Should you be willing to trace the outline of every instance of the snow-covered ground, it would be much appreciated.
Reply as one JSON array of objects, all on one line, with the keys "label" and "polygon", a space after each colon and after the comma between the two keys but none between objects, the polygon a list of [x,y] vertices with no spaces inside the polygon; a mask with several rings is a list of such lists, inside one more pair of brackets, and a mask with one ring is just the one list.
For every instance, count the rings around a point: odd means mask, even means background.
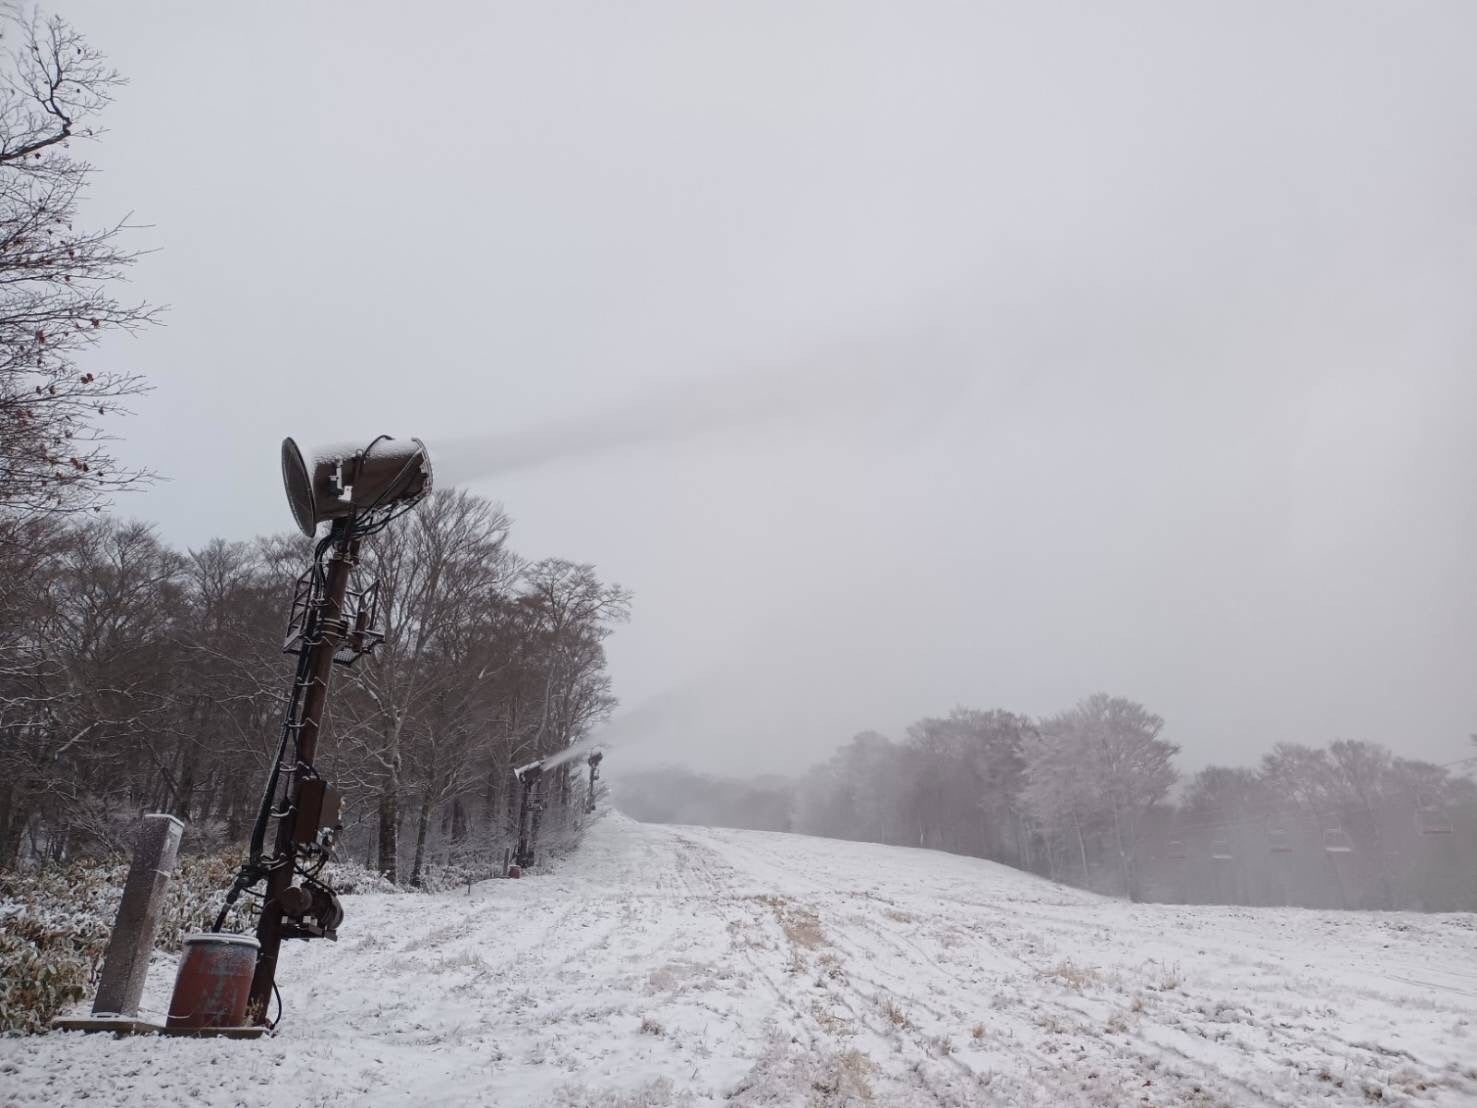
[{"label": "snow-covered ground", "polygon": [[[254,1043],[60,1034],[0,1041],[0,1105],[526,1105],[840,1104],[1138,1105],[1477,1104],[1477,920],[1471,917],[1128,905],[1063,888],[991,863],[934,853],[776,834],[643,825],[612,814],[596,824],[581,851],[552,874],[487,883],[464,895],[349,897],[342,941],[287,947],[281,972],[287,1012],[277,1035]],[[153,1006],[166,1004],[173,959],[158,961],[149,989]]]}]

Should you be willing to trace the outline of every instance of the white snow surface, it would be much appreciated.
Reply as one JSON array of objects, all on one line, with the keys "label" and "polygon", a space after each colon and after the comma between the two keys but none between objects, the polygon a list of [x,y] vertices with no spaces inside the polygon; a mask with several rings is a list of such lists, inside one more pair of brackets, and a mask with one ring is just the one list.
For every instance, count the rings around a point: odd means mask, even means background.
[{"label": "white snow surface", "polygon": [[[1073,890],[988,862],[936,853],[779,834],[646,825],[612,814],[596,822],[583,846],[554,872],[482,884],[462,895],[348,897],[341,942],[288,945],[279,972],[287,1009],[276,1035],[257,1041],[127,1038],[66,1033],[0,1041],[0,1105],[846,1105],[1158,1105],[1477,1104],[1477,923],[1472,916],[1133,905]],[[157,1012],[167,1004],[174,958],[156,959],[148,999]]]}]

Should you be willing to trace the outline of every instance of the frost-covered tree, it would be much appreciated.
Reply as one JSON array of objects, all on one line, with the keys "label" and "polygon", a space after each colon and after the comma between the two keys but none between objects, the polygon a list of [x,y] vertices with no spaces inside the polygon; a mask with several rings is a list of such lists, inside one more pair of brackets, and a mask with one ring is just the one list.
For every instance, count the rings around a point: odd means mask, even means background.
[{"label": "frost-covered tree", "polygon": [[59,17],[11,16],[0,21],[0,40],[10,45],[0,55],[0,509],[50,513],[94,506],[105,493],[135,484],[147,475],[121,465],[109,449],[104,421],[146,387],[138,374],[106,368],[85,370],[78,358],[109,332],[134,330],[152,318],[151,308],[121,301],[115,291],[137,255],[121,245],[122,222],[89,227],[78,209],[94,169],[73,147],[98,136],[98,118],[123,80],[73,27]]},{"label": "frost-covered tree", "polygon": [[[399,838],[407,756],[416,740],[435,745],[447,741],[444,725],[452,718],[445,701],[467,680],[463,667],[451,660],[467,625],[482,618],[484,606],[510,584],[518,569],[503,550],[509,521],[496,506],[459,490],[437,493],[385,531],[371,538],[363,551],[364,577],[379,581],[380,624],[386,638],[372,654],[353,668],[342,703],[345,725],[339,735],[339,746],[350,756],[345,771],[378,793],[378,869],[392,880],[398,878]],[[447,770],[432,757],[433,777]]]},{"label": "frost-covered tree", "polygon": [[1276,803],[1275,794],[1260,773],[1253,767],[1209,766],[1195,774],[1187,783],[1180,804],[1181,814],[1191,825],[1207,826],[1274,811]]},{"label": "frost-covered tree", "polygon": [[910,755],[874,730],[859,733],[823,763],[814,767],[800,782],[796,796],[795,826],[806,833],[866,841],[917,843],[918,832],[905,810],[906,782],[911,779],[912,768]]},{"label": "frost-covered tree", "polygon": [[956,851],[1014,860],[1018,852],[1015,798],[1023,783],[1022,741],[1031,728],[1027,718],[999,710],[987,711],[958,707],[945,717],[923,719],[909,728],[907,759],[913,770],[909,810],[920,829],[921,845],[938,845]]},{"label": "frost-covered tree", "polygon": [[1040,724],[1041,740],[1026,745],[1027,803],[1044,823],[1059,826],[1066,822],[1073,828],[1086,870],[1086,853],[1082,835],[1086,825],[1099,825],[1109,832],[1119,860],[1125,890],[1130,897],[1138,897],[1137,852],[1142,818],[1154,805],[1164,800],[1178,775],[1172,761],[1180,748],[1158,737],[1165,721],[1136,702],[1099,692],[1084,699],[1072,709]]},{"label": "frost-covered tree", "polygon": [[1049,871],[1055,875],[1058,871],[1058,851],[1064,843],[1075,849],[1083,883],[1090,877],[1085,833],[1093,824],[1098,812],[1097,798],[1089,775],[1085,770],[1081,745],[1076,734],[1066,729],[1043,727],[1022,746],[1026,767],[1022,802],[1043,834]]}]

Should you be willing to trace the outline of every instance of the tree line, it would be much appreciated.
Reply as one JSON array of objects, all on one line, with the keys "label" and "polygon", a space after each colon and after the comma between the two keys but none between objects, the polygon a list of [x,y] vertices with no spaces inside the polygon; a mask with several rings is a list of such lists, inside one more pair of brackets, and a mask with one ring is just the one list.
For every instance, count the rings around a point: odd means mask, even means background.
[{"label": "tree line", "polygon": [[[135,258],[125,221],[90,221],[82,203],[95,170],[84,155],[123,79],[67,20],[18,8],[0,10],[0,864],[58,861],[123,845],[126,828],[141,811],[169,811],[191,821],[193,843],[241,842],[249,833],[278,735],[292,669],[279,652],[295,582],[310,560],[310,544],[297,536],[211,542],[196,550],[173,550],[149,526],[96,515],[118,491],[146,486],[152,475],[128,464],[113,450],[112,420],[149,387],[142,375],[98,361],[100,340],[155,323],[156,310],[118,292]],[[511,768],[575,744],[612,709],[602,641],[627,615],[629,596],[584,565],[560,559],[523,560],[507,544],[509,520],[495,504],[456,491],[436,495],[364,547],[360,577],[377,580],[383,643],[337,679],[317,764],[348,796],[351,823],[344,848],[393,880],[418,883],[432,859],[488,863],[508,833],[517,799]],[[545,785],[557,808],[554,833],[578,819],[578,763],[568,762]]]},{"label": "tree line", "polygon": [[[281,724],[293,667],[281,652],[295,583],[310,561],[310,542],[298,536],[210,542],[197,550],[175,550],[145,524],[35,512],[0,514],[0,865],[56,861],[123,846],[128,828],[142,811],[169,811],[189,821],[195,844],[241,843],[250,831]],[[497,505],[463,491],[437,492],[361,550],[360,584],[378,579],[381,643],[371,656],[337,670],[317,766],[346,796],[349,817],[341,851],[399,882],[418,884],[430,862],[474,862],[486,872],[512,834],[519,798],[512,768],[577,744],[614,708],[603,641],[628,614],[629,594],[600,580],[591,566],[560,559],[524,560],[508,546],[509,519]],[[580,762],[557,769],[545,790],[555,808],[550,831],[574,825],[583,809]]]},{"label": "tree line", "polygon": [[1450,910],[1477,909],[1477,785],[1449,768],[1396,756],[1377,743],[1339,739],[1321,747],[1281,742],[1252,767],[1208,766],[1183,781],[1174,763],[1179,747],[1161,737],[1164,720],[1130,699],[1096,693],[1064,712],[1040,720],[1007,711],[963,708],[912,724],[901,741],[865,731],[797,779],[718,780],[678,770],[623,776],[618,782],[619,803],[637,818],[723,824],[935,849],[987,858],[1112,895],[1163,901]]}]

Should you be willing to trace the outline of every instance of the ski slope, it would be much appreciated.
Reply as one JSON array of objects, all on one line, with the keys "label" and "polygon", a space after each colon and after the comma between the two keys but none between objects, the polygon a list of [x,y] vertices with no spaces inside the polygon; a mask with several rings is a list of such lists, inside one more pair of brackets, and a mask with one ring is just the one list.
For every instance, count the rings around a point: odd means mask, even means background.
[{"label": "ski slope", "polygon": [[[280,971],[287,1011],[277,1035],[257,1042],[62,1035],[0,1041],[0,1105],[848,1105],[1140,1105],[1477,1104],[1477,921],[1472,917],[1129,905],[1064,888],[992,863],[927,852],[777,834],[643,825],[613,814],[596,823],[582,849],[552,874],[481,884],[470,895],[350,897],[340,943],[290,944]],[[150,982],[150,1004],[164,1007],[173,959],[159,959]]]}]

